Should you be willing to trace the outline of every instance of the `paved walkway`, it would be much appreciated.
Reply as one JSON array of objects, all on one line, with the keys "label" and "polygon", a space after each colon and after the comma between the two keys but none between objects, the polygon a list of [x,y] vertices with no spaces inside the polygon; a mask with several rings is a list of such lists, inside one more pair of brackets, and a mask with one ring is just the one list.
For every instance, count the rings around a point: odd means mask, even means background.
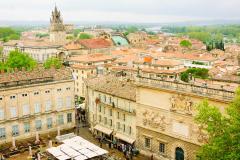
[{"label": "paved walkway", "polygon": [[[89,141],[99,146],[100,146],[99,142],[97,141],[88,129],[87,127],[83,128],[80,128],[79,131],[79,136],[80,136]],[[124,154],[116,149],[109,149],[108,145],[104,145],[103,143],[102,148],[109,151],[109,155],[116,158],[116,159],[121,160],[125,160],[124,155]],[[145,157],[142,155],[138,155],[138,156],[133,158],[133,160],[150,160],[150,158]]]}]

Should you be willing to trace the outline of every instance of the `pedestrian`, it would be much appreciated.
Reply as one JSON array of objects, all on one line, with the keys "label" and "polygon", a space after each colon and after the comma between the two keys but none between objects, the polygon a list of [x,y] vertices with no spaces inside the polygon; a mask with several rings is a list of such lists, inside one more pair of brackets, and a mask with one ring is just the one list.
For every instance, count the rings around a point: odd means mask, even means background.
[{"label": "pedestrian", "polygon": [[154,157],[152,153],[151,158],[151,160],[153,160]]},{"label": "pedestrian", "polygon": [[126,160],[130,160],[130,156],[128,151],[126,154]]},{"label": "pedestrian", "polygon": [[130,152],[130,160],[134,159],[133,158],[133,154],[131,150]]}]

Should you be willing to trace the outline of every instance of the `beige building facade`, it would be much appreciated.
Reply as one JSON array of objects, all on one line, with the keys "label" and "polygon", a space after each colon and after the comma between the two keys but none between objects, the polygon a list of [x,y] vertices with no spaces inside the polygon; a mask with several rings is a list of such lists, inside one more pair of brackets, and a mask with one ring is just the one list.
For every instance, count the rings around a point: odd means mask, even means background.
[{"label": "beige building facade", "polygon": [[[135,120],[136,114],[136,105],[134,93],[136,89],[125,81],[120,81],[114,78],[106,77],[108,78],[96,78],[93,80],[88,81],[87,88],[87,94],[86,105],[88,116],[88,120],[92,133],[98,136],[104,137],[108,140],[126,144],[134,144],[136,139],[136,124]],[[133,94],[129,97],[125,92],[130,90]],[[114,88],[120,91],[121,89],[121,93],[114,93]],[[101,81],[101,84],[97,83]],[[113,92],[109,91],[112,90]],[[105,86],[105,88],[102,87]]]},{"label": "beige building facade", "polygon": [[137,146],[140,150],[140,152],[148,156],[152,155],[157,159],[166,159],[173,160],[177,159],[186,160],[192,160],[196,159],[196,152],[207,140],[207,136],[204,132],[201,127],[196,124],[194,120],[194,115],[196,115],[196,109],[197,105],[206,98],[208,98],[210,104],[217,106],[223,112],[233,97],[234,93],[230,91],[226,91],[210,88],[205,88],[198,86],[193,86],[186,84],[179,84],[165,81],[156,80],[152,80],[141,78],[138,83],[137,94],[136,93],[137,105],[136,125],[137,129]]},{"label": "beige building facade", "polygon": [[[75,118],[74,95],[74,82],[71,77],[71,73],[67,72],[64,68],[59,70],[42,71],[42,76],[37,78],[33,78],[33,75],[35,75],[36,71],[30,73],[26,72],[18,73],[12,73],[18,77],[22,76],[22,78],[28,75],[28,79],[21,79],[16,82],[4,82],[3,79],[7,77],[3,75],[0,76],[1,80],[0,105],[0,143],[3,143],[12,141],[13,137],[17,140],[23,139],[36,136],[36,131],[40,134],[48,133],[52,131],[57,131],[58,127],[60,130],[65,129],[72,129],[75,125]],[[48,76],[55,73],[54,77]]]}]

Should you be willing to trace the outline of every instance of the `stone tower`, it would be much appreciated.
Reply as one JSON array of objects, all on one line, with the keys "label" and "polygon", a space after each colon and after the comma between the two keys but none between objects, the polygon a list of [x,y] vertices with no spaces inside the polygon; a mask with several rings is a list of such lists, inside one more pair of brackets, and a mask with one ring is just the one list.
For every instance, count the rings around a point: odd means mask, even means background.
[{"label": "stone tower", "polygon": [[66,39],[66,34],[65,27],[63,23],[63,19],[62,19],[60,11],[59,12],[56,6],[55,7],[54,11],[52,11],[52,15],[50,19],[50,42],[57,44],[61,44],[65,43]]}]

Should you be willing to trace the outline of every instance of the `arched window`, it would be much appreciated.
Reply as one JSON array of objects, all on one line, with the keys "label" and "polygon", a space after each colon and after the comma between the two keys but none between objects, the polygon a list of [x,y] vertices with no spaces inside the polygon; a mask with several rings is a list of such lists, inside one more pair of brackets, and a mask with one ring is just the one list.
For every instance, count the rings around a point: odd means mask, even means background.
[{"label": "arched window", "polygon": [[184,160],[184,150],[182,148],[178,147],[177,147],[175,151],[175,160]]}]

